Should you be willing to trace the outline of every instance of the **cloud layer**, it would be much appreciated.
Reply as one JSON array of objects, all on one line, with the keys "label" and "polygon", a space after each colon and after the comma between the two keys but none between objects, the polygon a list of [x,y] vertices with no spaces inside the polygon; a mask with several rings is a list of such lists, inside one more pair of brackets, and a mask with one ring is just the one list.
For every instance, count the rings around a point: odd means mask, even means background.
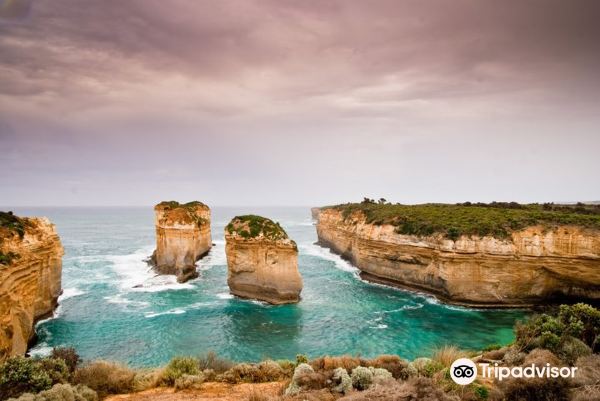
[{"label": "cloud layer", "polygon": [[164,198],[200,198],[216,204],[313,204],[351,200],[366,194],[406,202],[513,199],[526,201],[600,199],[597,183],[600,111],[600,3],[594,0],[432,1],[231,1],[87,0],[37,1],[9,0],[0,5],[0,184],[4,189],[0,204],[149,204]]}]

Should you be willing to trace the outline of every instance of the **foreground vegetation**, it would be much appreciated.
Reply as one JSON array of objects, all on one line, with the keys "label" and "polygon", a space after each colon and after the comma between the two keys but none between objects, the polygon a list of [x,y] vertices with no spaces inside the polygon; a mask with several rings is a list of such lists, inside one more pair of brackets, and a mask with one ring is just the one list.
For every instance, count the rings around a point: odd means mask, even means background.
[{"label": "foreground vegetation", "polygon": [[[201,394],[204,382],[245,383],[280,382],[283,390],[274,398],[259,392],[251,394],[248,399],[254,401],[297,400],[343,400],[356,401],[379,400],[383,401],[402,400],[496,400],[583,401],[600,400],[600,310],[585,304],[577,304],[570,306],[562,305],[555,313],[538,315],[518,324],[515,329],[516,338],[513,344],[506,346],[493,345],[480,352],[463,351],[451,346],[446,346],[434,352],[431,358],[418,358],[409,362],[395,355],[384,355],[371,359],[356,356],[322,357],[311,360],[299,354],[295,361],[285,360],[235,364],[210,353],[197,357],[175,357],[165,367],[156,369],[134,370],[120,364],[104,361],[82,363],[73,348],[56,348],[48,358],[11,357],[0,366],[0,400],[15,397],[20,401],[93,401],[111,394],[131,393],[158,387],[169,387],[179,391],[195,391]],[[468,386],[459,386],[450,379],[449,368],[454,360],[462,357],[502,366],[529,366],[534,363],[538,366],[578,366],[578,373],[574,379],[511,378],[500,381],[480,378]]]},{"label": "foreground vegetation", "polygon": [[272,240],[287,239],[288,235],[278,222],[274,222],[267,218],[255,215],[243,215],[234,217],[226,227],[226,231],[230,234],[236,234],[246,239],[262,236],[268,239]]},{"label": "foreground vegetation", "polygon": [[394,225],[399,234],[427,236],[434,234],[441,234],[456,241],[461,235],[493,236],[497,238],[508,238],[511,232],[535,225],[550,228],[560,225],[574,225],[596,229],[600,229],[600,205],[556,205],[552,203],[540,204],[521,204],[513,202],[473,203],[468,202],[457,204],[429,204],[413,205],[391,204],[382,199],[378,202],[367,198],[362,203],[351,203],[324,207],[323,209],[332,208],[342,211],[344,218],[348,219],[354,212],[364,213],[367,222],[377,225],[388,224]]},{"label": "foreground vegetation", "polygon": [[208,223],[208,220],[196,214],[198,206],[204,208],[208,206],[199,201],[193,201],[185,203],[180,203],[176,201],[162,201],[154,207],[166,211],[170,211],[170,217],[174,220],[191,223],[195,223],[199,228]]}]

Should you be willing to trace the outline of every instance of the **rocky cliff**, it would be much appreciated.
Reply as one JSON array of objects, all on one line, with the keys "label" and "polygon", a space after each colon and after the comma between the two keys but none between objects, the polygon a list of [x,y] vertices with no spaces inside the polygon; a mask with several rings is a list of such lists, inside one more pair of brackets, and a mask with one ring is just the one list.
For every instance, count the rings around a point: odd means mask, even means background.
[{"label": "rocky cliff", "polygon": [[161,274],[171,274],[176,275],[179,282],[183,282],[198,276],[195,264],[201,257],[207,254],[212,245],[210,222],[211,217],[209,207],[198,201],[183,204],[173,201],[169,202],[162,202],[155,206],[155,219],[157,247],[151,259],[157,272]]},{"label": "rocky cliff", "polygon": [[22,354],[26,352],[29,342],[34,335],[34,324],[38,320],[51,315],[57,304],[57,300],[61,292],[61,281],[63,248],[53,225],[47,218],[20,218],[8,213],[0,213],[0,360],[9,356]]},{"label": "rocky cliff", "polygon": [[228,268],[228,284],[232,294],[245,298],[257,299],[274,304],[294,303],[299,301],[303,283],[298,268],[297,258],[298,252],[295,242],[291,240],[279,225],[268,219],[258,216],[236,216],[225,229],[226,253]]},{"label": "rocky cliff", "polygon": [[398,233],[397,226],[386,224],[367,223],[365,215],[358,210],[349,214],[335,208],[321,209],[317,225],[319,243],[348,259],[362,271],[362,276],[369,280],[428,292],[452,303],[493,307],[498,306],[519,306],[536,304],[554,300],[579,299],[600,300],[600,229],[572,225],[562,225],[551,227],[536,225],[512,231],[508,237],[500,239],[493,236],[462,235],[454,239],[435,233],[431,235],[408,235]]}]

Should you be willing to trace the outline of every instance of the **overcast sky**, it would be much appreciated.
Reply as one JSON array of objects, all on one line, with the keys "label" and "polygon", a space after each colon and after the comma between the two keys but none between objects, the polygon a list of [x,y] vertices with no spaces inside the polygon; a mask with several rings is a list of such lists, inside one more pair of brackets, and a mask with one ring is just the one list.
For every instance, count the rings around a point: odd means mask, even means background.
[{"label": "overcast sky", "polygon": [[600,2],[579,0],[300,1],[100,0],[0,0],[0,205],[149,205],[165,199],[200,200],[212,205],[318,205],[360,200],[364,195],[405,203],[512,200],[530,202],[600,200]]}]

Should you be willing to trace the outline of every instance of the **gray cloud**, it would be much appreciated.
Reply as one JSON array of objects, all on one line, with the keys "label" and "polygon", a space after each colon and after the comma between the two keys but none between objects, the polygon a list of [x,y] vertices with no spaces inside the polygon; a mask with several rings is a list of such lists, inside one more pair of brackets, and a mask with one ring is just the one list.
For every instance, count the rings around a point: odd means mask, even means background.
[{"label": "gray cloud", "polygon": [[[600,3],[593,0],[423,1],[279,1],[104,0],[12,1],[0,5],[0,147],[0,185],[9,190],[0,203],[151,203],[154,197],[195,197],[193,187],[200,186],[215,203],[318,203],[360,198],[364,193],[410,202],[501,199],[538,200],[600,198],[600,194],[590,184],[600,166],[593,149],[597,148],[600,101]],[[559,174],[570,179],[560,184],[570,191],[566,196],[551,179]],[[284,181],[287,185],[280,195],[272,192]]]}]

